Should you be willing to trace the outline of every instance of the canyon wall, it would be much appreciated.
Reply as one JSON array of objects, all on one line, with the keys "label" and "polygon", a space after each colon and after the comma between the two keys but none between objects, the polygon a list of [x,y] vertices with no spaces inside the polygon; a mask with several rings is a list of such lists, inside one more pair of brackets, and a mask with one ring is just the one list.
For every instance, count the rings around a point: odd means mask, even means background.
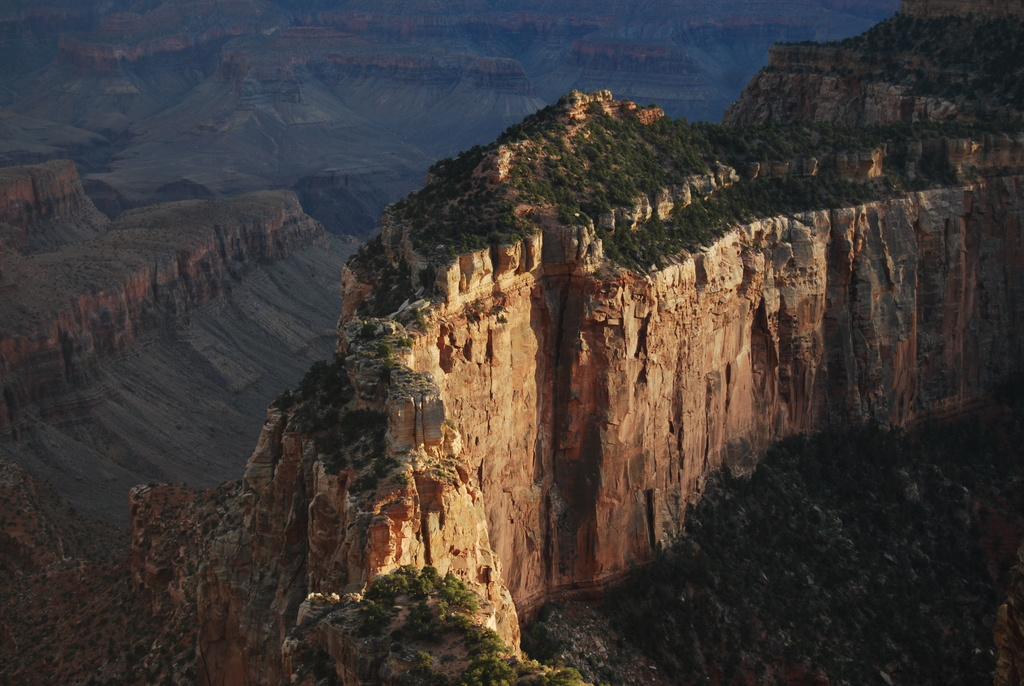
[{"label": "canyon wall", "polygon": [[[986,0],[910,0],[902,3],[900,14],[851,39],[827,44],[800,43],[778,44],[769,49],[768,66],[754,75],[738,99],[726,108],[722,122],[734,125],[807,120],[849,125],[936,121],[1022,121],[1020,100],[1012,95],[1015,81],[1006,58],[987,55],[981,60],[977,41],[1012,42],[1019,31],[1018,24],[1024,16],[1024,6],[1019,2],[990,2]],[[965,63],[960,54],[979,55]],[[1005,30],[1006,36],[993,35]]]},{"label": "canyon wall", "polygon": [[767,445],[784,436],[850,422],[905,426],[923,416],[962,412],[1020,366],[1022,311],[1020,177],[1011,176],[860,206],[759,221],[734,231],[697,256],[648,275],[594,271],[600,248],[585,229],[571,236],[549,234],[510,253],[463,255],[450,275],[446,304],[435,311],[436,332],[415,339],[413,368],[430,372],[441,390],[448,415],[462,431],[466,462],[485,496],[492,546],[506,565],[506,581],[521,613],[528,615],[559,592],[597,587],[651,557],[656,546],[680,531],[686,504],[699,494],[704,477],[724,465],[748,471]]},{"label": "canyon wall", "polygon": [[[93,205],[86,195],[75,164],[69,160],[55,160],[41,164],[0,168],[0,223],[9,225],[4,242],[6,251],[37,250],[54,247],[68,241],[96,236],[106,229],[108,221]],[[0,262],[0,277],[2,277],[2,262]]]},{"label": "canyon wall", "polygon": [[[294,667],[288,653],[297,649],[300,637],[291,630],[310,615],[309,593],[360,593],[374,577],[405,565],[434,565],[440,575],[455,574],[478,592],[484,603],[482,622],[512,645],[518,645],[519,627],[515,607],[501,577],[501,561],[494,555],[489,542],[484,498],[462,464],[459,433],[443,423],[444,409],[436,388],[427,375],[397,370],[386,381],[373,357],[353,345],[345,362],[346,373],[355,382],[355,393],[373,407],[384,407],[389,419],[385,441],[387,453],[398,460],[397,472],[367,493],[351,468],[336,468],[318,450],[319,443],[295,428],[295,418],[276,408],[270,411],[257,447],[247,465],[240,496],[242,524],[217,538],[198,578],[199,638],[197,657],[199,684],[240,685],[287,682]],[[314,631],[319,644],[350,672],[345,683],[379,683],[383,674],[401,675],[405,670],[391,668],[390,663],[401,658],[389,655],[390,640],[382,650],[330,620],[304,625],[302,636]],[[365,423],[356,430],[372,431]]]},{"label": "canyon wall", "polygon": [[82,512],[105,521],[127,522],[126,492],[141,481],[213,485],[238,475],[267,404],[279,389],[295,383],[314,360],[331,354],[340,300],[337,284],[343,261],[354,247],[327,235],[322,226],[303,213],[295,195],[286,191],[260,192],[228,200],[178,202],[131,210],[111,224],[87,199],[72,162],[57,161],[0,170],[5,200],[0,232],[0,457],[23,466],[40,482],[47,481]]},{"label": "canyon wall", "polygon": [[[1024,176],[994,174],[971,183],[855,206],[759,220],[732,231],[702,252],[645,275],[609,267],[591,227],[551,228],[514,245],[467,253],[437,269],[435,302],[406,303],[390,320],[361,320],[352,315],[368,289],[352,269],[344,277],[346,316],[338,346],[358,402],[387,416],[387,449],[407,474],[367,495],[353,492],[351,468],[331,469],[315,442],[278,410],[272,410],[242,486],[247,525],[221,536],[199,582],[201,684],[273,683],[288,673],[286,638],[308,592],[357,592],[374,576],[407,563],[454,571],[491,602],[490,622],[508,642],[519,639],[515,624],[553,599],[594,595],[682,531],[686,505],[700,495],[705,477],[724,466],[748,472],[769,444],[787,435],[818,430],[836,424],[874,422],[897,426],[968,411],[1021,366],[1024,294],[1021,198]],[[411,336],[398,370],[383,375],[358,337],[367,325]],[[326,623],[317,630],[339,635],[320,642],[337,663],[365,682],[384,681],[383,657],[354,662],[352,642]],[[403,226],[386,220],[383,240],[391,255],[416,258]],[[449,478],[438,479],[438,463],[448,464]]]},{"label": "canyon wall", "polygon": [[100,357],[124,354],[141,335],[229,290],[234,281],[259,264],[281,259],[297,248],[323,238],[323,228],[304,214],[292,193],[266,191],[218,203],[188,202],[134,210],[126,213],[101,236],[64,245],[50,252],[8,258],[3,282],[20,296],[0,306],[5,324],[0,334],[3,396],[0,400],[0,426],[6,439],[16,438],[27,406],[46,421],[75,411],[74,392],[87,390]]}]

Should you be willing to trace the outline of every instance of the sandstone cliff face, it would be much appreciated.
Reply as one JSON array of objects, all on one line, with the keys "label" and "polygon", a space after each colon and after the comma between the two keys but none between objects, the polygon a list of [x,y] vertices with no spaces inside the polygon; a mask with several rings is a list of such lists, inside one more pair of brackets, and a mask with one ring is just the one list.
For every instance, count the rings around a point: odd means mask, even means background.
[{"label": "sandstone cliff face", "polygon": [[685,504],[699,494],[703,477],[725,464],[747,470],[767,444],[785,435],[823,428],[830,423],[871,421],[904,426],[926,413],[959,411],[993,387],[1020,361],[1021,343],[1015,332],[1021,316],[1019,177],[1004,177],[954,189],[929,191],[910,198],[752,223],[725,237],[703,254],[645,277],[595,272],[585,256],[597,250],[588,234],[548,235],[506,253],[463,255],[444,304],[433,313],[437,333],[415,339],[413,367],[431,372],[441,390],[447,412],[464,433],[465,458],[484,491],[492,543],[499,558],[517,561],[505,574],[520,613],[527,614],[560,591],[592,588],[626,571],[630,561],[648,560],[657,544],[680,530]]},{"label": "sandstone cliff face", "polygon": [[[345,362],[359,398],[387,414],[387,446],[393,455],[443,455],[458,478],[443,481],[411,457],[406,477],[359,503],[345,472],[329,473],[305,434],[291,431],[281,413],[272,412],[245,475],[246,526],[223,537],[202,576],[200,656],[208,684],[274,683],[288,670],[279,650],[307,592],[357,590],[378,572],[408,563],[455,570],[494,602],[496,627],[514,641],[514,616],[527,617],[551,599],[591,594],[651,557],[656,547],[682,531],[685,506],[700,494],[705,477],[724,466],[748,471],[768,444],[782,437],[845,422],[908,425],[923,417],[964,412],[1020,365],[1024,308],[1020,198],[1024,177],[1009,175],[859,206],[762,220],[739,227],[700,254],[644,276],[611,269],[600,259],[601,246],[588,227],[549,230],[515,245],[465,254],[437,272],[438,301],[405,305],[397,318],[426,320],[403,359],[418,390],[409,394],[395,375],[381,387],[379,368],[352,353]],[[350,638],[324,640],[341,668],[360,672]],[[347,308],[366,292],[353,272],[345,278]],[[396,253],[411,250],[399,225],[384,232]],[[340,351],[351,353],[361,322],[344,325]]]},{"label": "sandstone cliff face", "polygon": [[[200,574],[198,596],[200,615],[198,670],[200,683],[224,685],[283,683],[292,673],[290,631],[309,614],[299,612],[309,593],[360,592],[374,577],[405,565],[434,565],[440,574],[455,573],[486,600],[484,623],[512,645],[518,645],[519,629],[515,608],[502,580],[501,563],[490,547],[483,496],[463,464],[459,433],[442,423],[446,414],[437,389],[426,375],[399,370],[382,380],[380,365],[353,344],[345,364],[346,383],[353,383],[356,402],[385,410],[387,425],[384,448],[398,469],[368,492],[356,480],[357,470],[336,468],[317,451],[317,443],[290,425],[296,417],[273,409],[248,465],[242,489],[244,524],[220,536]],[[392,674],[378,641],[363,640],[329,621],[316,624],[317,642],[347,674],[345,683],[396,683],[401,671]]]}]

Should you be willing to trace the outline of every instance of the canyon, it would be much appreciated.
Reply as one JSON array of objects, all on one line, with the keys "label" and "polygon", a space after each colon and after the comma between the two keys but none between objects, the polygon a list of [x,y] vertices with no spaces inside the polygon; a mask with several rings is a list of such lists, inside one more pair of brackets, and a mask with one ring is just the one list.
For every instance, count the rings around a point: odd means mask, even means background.
[{"label": "canyon", "polygon": [[419,186],[424,171],[435,160],[489,140],[530,113],[572,89],[614,88],[623,97],[658,102],[676,116],[715,119],[762,64],[769,44],[781,40],[825,39],[849,35],[892,13],[895,0],[856,4],[803,0],[789,4],[784,13],[767,3],[733,2],[700,8],[648,2],[641,11],[619,0],[605,0],[582,11],[572,3],[531,2],[439,6],[432,3],[304,3],[212,0],[201,4],[169,0],[139,6],[129,2],[35,3],[7,0],[0,4],[0,54],[11,69],[0,96],[0,162],[27,165],[56,157],[73,158],[82,170],[85,187],[100,209],[112,217],[127,208],[175,199],[221,197],[281,186],[295,190],[306,209],[331,232],[364,237],[377,228],[382,208]]},{"label": "canyon", "polygon": [[[381,234],[345,264],[333,362],[320,362],[272,404],[240,481],[205,491],[151,484],[131,491],[131,555],[112,577],[132,603],[181,634],[177,639],[145,626],[133,629],[142,667],[115,662],[93,647],[81,652],[116,681],[218,684],[302,683],[398,684],[416,674],[419,644],[406,633],[374,636],[365,623],[375,588],[391,575],[429,567],[464,584],[480,600],[469,620],[506,643],[508,661],[520,659],[521,628],[549,602],[596,598],[685,534],[686,512],[717,472],[749,476],[768,447],[783,438],[848,425],[907,427],[965,416],[984,408],[1021,366],[1024,301],[1021,188],[1024,183],[1024,140],[1017,109],[1001,104],[999,126],[886,130],[881,143],[862,144],[851,129],[798,129],[820,146],[793,157],[743,158],[731,167],[705,138],[701,166],[679,183],[588,214],[580,197],[540,202],[539,179],[520,174],[557,149],[564,171],[603,130],[667,130],[665,112],[597,93],[571,93],[495,143],[433,167],[422,190],[383,213]],[[85,243],[105,253],[135,225],[157,233],[150,250],[162,254],[171,222],[197,231],[165,264],[157,257],[122,262],[143,274],[102,303],[116,317],[93,317],[93,305],[50,319],[29,312],[24,321],[59,331],[10,344],[12,368],[38,369],[5,394],[7,430],[15,431],[22,396],[49,412],[47,391],[89,376],[91,349],[116,351],[139,335],[116,323],[145,321],[147,308],[190,309],[218,297],[235,261],[275,259],[289,250],[289,230],[315,240],[323,235],[287,193],[278,190],[221,202],[190,201],[128,212]],[[783,46],[726,116],[759,154],[778,126],[805,118],[852,124],[958,119],[971,125],[989,105],[927,98],[910,86],[891,107],[892,85],[864,87],[860,98],[833,98],[829,109],[800,109],[814,78],[856,66],[866,53],[837,47]],[[610,257],[623,237],[695,216],[684,211],[792,178],[806,184],[862,184],[869,199],[730,221],[727,229],[643,269],[628,268]],[[999,674],[1010,684],[1019,672],[1020,592],[1016,585],[998,621]],[[73,668],[12,650],[34,633],[13,623],[2,627],[11,676],[74,674]],[[485,236],[440,233],[462,202],[480,211],[466,231],[496,229]],[[33,251],[5,248],[3,279],[14,279]],[[412,600],[400,594],[383,612],[397,623],[414,614]],[[473,662],[454,642],[430,648],[460,667]],[[11,559],[27,580],[40,564],[16,549]],[[100,600],[77,619],[82,626],[101,625],[104,609]],[[30,222],[36,213],[21,204],[4,210],[12,221]],[[910,3],[904,9],[924,20],[940,5]],[[597,60],[616,53],[581,44],[581,59]],[[48,370],[59,349],[72,353],[61,374]],[[30,229],[10,232],[12,246],[26,246]],[[41,312],[53,309],[40,289]],[[825,146],[828,134],[847,148]],[[696,127],[691,142],[713,129]],[[57,345],[66,327],[72,343]]]},{"label": "canyon", "polygon": [[0,388],[0,457],[22,465],[72,499],[81,512],[108,521],[126,522],[125,495],[136,483],[158,481],[212,485],[232,477],[244,460],[245,437],[260,425],[251,419],[282,384],[294,383],[311,361],[328,354],[339,299],[332,284],[349,249],[301,211],[297,198],[288,191],[266,191],[221,201],[186,201],[132,210],[111,223],[85,195],[75,164],[65,160],[4,169],[0,178],[4,196],[0,289],[5,293],[0,309]]}]

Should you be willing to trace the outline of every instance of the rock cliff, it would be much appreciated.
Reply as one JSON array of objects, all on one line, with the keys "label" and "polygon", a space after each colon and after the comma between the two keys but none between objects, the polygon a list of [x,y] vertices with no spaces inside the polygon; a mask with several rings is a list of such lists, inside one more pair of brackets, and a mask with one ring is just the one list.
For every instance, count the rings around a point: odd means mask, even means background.
[{"label": "rock cliff", "polygon": [[5,241],[5,249],[14,251],[37,250],[46,247],[54,247],[67,241],[96,236],[104,231],[108,222],[96,209],[86,195],[75,164],[69,160],[57,160],[37,165],[0,168],[0,223],[13,227]]},{"label": "rock cliff", "polygon": [[[521,238],[454,255],[423,234],[433,218],[459,216],[452,204],[425,221],[420,213],[434,196],[449,204],[463,164],[477,197],[515,186],[517,159],[537,159],[539,135],[526,127],[521,137],[434,169],[422,194],[386,214],[382,236],[345,269],[345,304],[335,365],[312,371],[295,399],[289,395],[272,411],[247,469],[243,493],[246,525],[221,535],[200,583],[200,671],[211,684],[270,683],[287,675],[289,626],[303,625],[302,600],[309,592],[358,592],[377,574],[408,564],[450,569],[491,603],[490,623],[506,641],[517,641],[516,623],[555,598],[594,596],[683,530],[685,509],[716,470],[750,471],[770,442],[848,422],[908,426],[926,417],[947,417],[969,411],[1021,365],[1024,306],[1021,233],[1022,145],[1013,135],[935,143],[949,165],[977,162],[976,179],[844,206],[745,221],[702,249],[671,256],[645,273],[616,267],[604,254],[622,225],[639,232],[652,219],[768,179],[747,178],[722,165],[591,221],[562,211],[559,220],[521,193],[510,217],[528,217],[534,228]],[[587,122],[633,121],[652,128],[662,115],[599,94],[568,97],[551,125],[565,156],[601,134]],[[351,640],[320,641],[338,673],[387,684],[395,676],[356,665]],[[883,154],[850,154],[830,159],[849,178],[878,183]],[[367,425],[376,416],[382,441],[371,461],[345,435]],[[498,203],[478,210],[483,220],[501,211]]]},{"label": "rock cliff", "polygon": [[[829,44],[780,44],[770,48],[768,66],[752,79],[739,98],[727,108],[722,121],[729,124],[767,123],[804,119],[850,125],[896,122],[1004,120],[1020,122],[1023,102],[1014,92],[1022,64],[1018,54],[1022,20],[1020,3],[954,2],[905,2],[902,13],[879,24],[860,36]],[[967,63],[960,57],[970,50],[977,51],[978,58]],[[984,41],[993,41],[992,48],[978,51],[974,46]]]},{"label": "rock cliff", "polygon": [[[528,614],[561,591],[597,587],[651,556],[657,544],[680,531],[684,506],[698,494],[705,475],[725,464],[746,471],[767,444],[783,436],[850,422],[908,425],[927,413],[959,413],[986,394],[1019,365],[1022,284],[1017,277],[1020,236],[1020,177],[1014,175],[889,201],[750,223],[727,235],[702,254],[644,277],[628,273],[602,275],[584,258],[597,247],[587,234],[550,232],[495,257],[485,251],[461,257],[443,304],[430,313],[437,332],[415,338],[412,366],[435,377],[450,417],[464,431],[465,458],[484,491],[491,541],[500,560],[517,560],[506,581],[521,612]],[[998,314],[986,303],[998,300]]]}]

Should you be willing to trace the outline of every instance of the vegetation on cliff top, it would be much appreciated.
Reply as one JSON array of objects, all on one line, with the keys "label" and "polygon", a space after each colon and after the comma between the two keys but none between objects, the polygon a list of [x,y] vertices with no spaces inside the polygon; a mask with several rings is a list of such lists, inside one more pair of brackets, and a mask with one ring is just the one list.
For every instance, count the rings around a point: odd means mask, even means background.
[{"label": "vegetation on cliff top", "polygon": [[[352,470],[353,480],[348,490],[353,493],[371,492],[380,482],[393,473],[399,464],[388,452],[385,445],[386,417],[380,410],[359,406],[350,377],[345,356],[336,355],[331,363],[323,360],[314,363],[294,391],[286,391],[278,396],[272,406],[288,413],[288,427],[312,438],[319,457],[328,473]],[[393,373],[401,374],[403,367],[398,356],[400,350],[409,346],[413,342],[395,322],[374,319],[363,321],[349,347],[357,352],[366,369],[378,377],[382,383],[391,381]]]},{"label": "vegetation on cliff top", "polygon": [[310,631],[312,627],[323,621],[363,637],[363,650],[371,654],[379,648],[399,657],[392,665],[404,664],[408,669],[391,677],[404,686],[510,686],[514,683],[524,686],[585,686],[579,673],[571,668],[547,669],[535,662],[517,658],[511,648],[503,643],[497,633],[482,625],[477,613],[486,602],[449,571],[443,578],[432,565],[419,568],[409,565],[377,577],[361,599],[314,594],[321,611],[292,631],[292,637],[306,641],[304,646],[310,671],[322,683],[339,684],[333,658],[320,644],[322,632]]},{"label": "vegetation on cliff top", "polygon": [[[674,683],[778,683],[790,676],[826,677],[830,683],[974,684],[989,681],[995,663],[991,634],[993,617],[1016,549],[1014,530],[1020,526],[1021,409],[984,428],[975,423],[906,435],[869,427],[790,439],[771,451],[750,477],[734,477],[726,471],[712,479],[700,501],[687,511],[685,536],[664,550],[650,566],[635,572],[627,583],[608,595],[604,610],[621,637],[655,663],[661,676]],[[524,647],[541,655],[558,653],[558,632],[540,623],[525,631]],[[578,665],[587,677],[615,682],[614,674],[603,673],[582,656]]]},{"label": "vegetation on cliff top", "polygon": [[1012,16],[993,18],[959,16],[925,19],[898,15],[873,27],[861,35],[843,40],[839,46],[881,58],[876,74],[879,79],[904,85],[918,94],[940,96],[951,100],[966,99],[983,105],[978,112],[980,117],[993,116],[997,110],[1005,106],[1024,110],[1024,21]]},{"label": "vegetation on cliff top", "polygon": [[[580,109],[576,94],[538,112],[507,131],[491,146],[475,148],[432,166],[426,187],[391,208],[391,218],[410,224],[415,247],[423,254],[448,255],[519,240],[552,219],[566,225],[593,223],[611,261],[638,271],[663,264],[667,256],[700,249],[739,223],[757,218],[851,205],[958,180],[944,152],[943,139],[969,137],[997,131],[1019,131],[1020,125],[991,123],[976,125],[936,122],[850,127],[818,121],[736,127],[669,119],[654,109],[598,100]],[[690,199],[676,199],[671,214],[628,222],[616,209],[633,208],[644,196],[653,204],[659,193],[691,188]],[[881,152],[884,174],[871,180],[841,174],[833,161],[837,155]]]}]

